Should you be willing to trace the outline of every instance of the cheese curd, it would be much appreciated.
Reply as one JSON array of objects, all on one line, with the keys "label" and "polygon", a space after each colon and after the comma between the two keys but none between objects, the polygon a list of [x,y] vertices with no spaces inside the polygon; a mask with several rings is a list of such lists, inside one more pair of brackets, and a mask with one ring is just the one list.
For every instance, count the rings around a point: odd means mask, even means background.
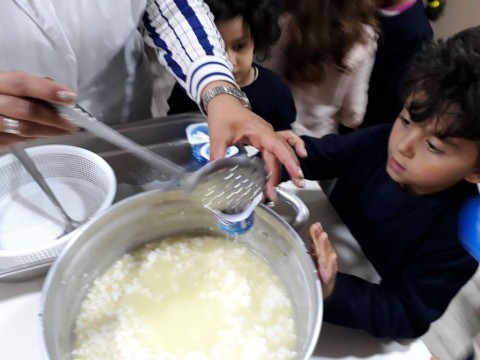
[{"label": "cheese curd", "polygon": [[96,279],[83,303],[76,323],[73,359],[78,360],[108,359],[123,360],[183,359],[187,360],[220,359],[269,359],[294,359],[296,338],[292,304],[280,279],[263,259],[242,245],[222,238],[199,236],[195,237],[174,237],[149,244],[121,258],[102,276]]}]

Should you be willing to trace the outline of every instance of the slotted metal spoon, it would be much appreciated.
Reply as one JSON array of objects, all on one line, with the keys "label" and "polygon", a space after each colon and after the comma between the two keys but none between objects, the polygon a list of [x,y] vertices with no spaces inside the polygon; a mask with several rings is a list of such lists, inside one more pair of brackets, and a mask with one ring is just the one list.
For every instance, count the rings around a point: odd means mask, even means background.
[{"label": "slotted metal spoon", "polygon": [[142,146],[119,133],[110,127],[102,123],[78,106],[69,106],[53,105],[58,113],[63,117],[78,126],[87,129],[97,136],[135,155],[156,168],[168,172],[178,179],[179,185],[188,191],[207,208],[213,211],[220,216],[233,219],[237,221],[242,221],[250,215],[256,205],[260,202],[266,181],[266,174],[261,160],[255,157],[251,158],[246,155],[242,155],[213,161],[204,166],[200,170],[193,172],[186,172],[183,168]]},{"label": "slotted metal spoon", "polygon": [[16,156],[19,161],[43,191],[58,211],[62,217],[65,223],[65,227],[63,233],[56,238],[64,237],[63,236],[71,232],[81,225],[82,223],[71,218],[67,213],[59,201],[43,176],[37,167],[32,159],[25,150],[20,144],[14,144],[10,146],[10,151]]}]

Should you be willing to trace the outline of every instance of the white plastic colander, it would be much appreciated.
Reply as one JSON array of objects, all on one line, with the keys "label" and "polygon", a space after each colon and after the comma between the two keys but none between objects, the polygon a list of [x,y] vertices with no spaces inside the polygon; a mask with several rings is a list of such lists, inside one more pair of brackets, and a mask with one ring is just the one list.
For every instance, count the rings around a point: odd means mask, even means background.
[{"label": "white plastic colander", "polygon": [[[61,237],[65,228],[65,222],[52,203],[14,155],[10,153],[0,157],[0,275],[16,268],[22,268],[55,259],[75,231]],[[82,148],[64,145],[47,145],[26,148],[26,150],[70,217],[78,221],[84,222],[100,211],[112,204],[116,191],[116,180],[113,170],[104,159],[92,152]]]}]

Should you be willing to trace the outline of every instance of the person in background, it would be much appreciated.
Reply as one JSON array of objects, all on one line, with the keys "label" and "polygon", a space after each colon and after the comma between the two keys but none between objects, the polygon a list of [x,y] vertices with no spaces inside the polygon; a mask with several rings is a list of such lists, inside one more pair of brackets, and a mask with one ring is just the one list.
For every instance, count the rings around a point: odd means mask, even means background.
[{"label": "person in background", "polygon": [[301,165],[307,179],[320,179],[334,177],[338,179],[329,199],[344,222],[381,278],[380,283],[372,283],[350,274],[337,272],[337,256],[325,230],[319,222],[311,226],[310,233],[313,243],[313,255],[324,292],[324,320],[330,323],[353,328],[364,329],[374,336],[394,338],[416,338],[425,333],[431,324],[443,314],[452,299],[477,270],[478,263],[461,244],[458,231],[458,217],[465,202],[479,194],[477,185],[480,180],[480,46],[480,26],[462,31],[448,40],[431,43],[419,53],[413,63],[406,80],[407,101],[402,111],[393,124],[384,124],[363,129],[344,135],[331,134],[321,138],[303,137],[309,157],[301,160]]},{"label": "person in background", "polygon": [[434,35],[429,21],[438,18],[443,11],[446,0],[427,1],[426,8],[421,0],[377,0],[378,12],[378,17],[380,25],[380,34],[375,61],[369,84],[367,108],[364,121],[361,127],[382,123],[393,123],[403,107],[404,100],[401,95],[401,85],[414,56],[424,45],[432,40]]},{"label": "person in background", "polygon": [[439,17],[443,15],[446,5],[446,0],[425,0],[424,2],[426,6],[425,10],[427,17],[430,21],[436,21]]},{"label": "person in background", "polygon": [[[250,143],[263,152],[263,157],[270,171],[278,167],[277,158],[288,167],[296,184],[301,186],[301,173],[292,151],[264,120],[244,107],[241,94],[236,93],[237,87],[221,38],[212,21],[207,7],[202,0],[145,0],[141,1],[123,0],[100,5],[95,2],[81,2],[57,0],[33,0],[28,2],[7,1],[0,4],[0,53],[0,146],[34,138],[55,136],[75,131],[72,125],[57,115],[47,103],[64,104],[78,103],[94,116],[108,124],[113,124],[150,117],[151,91],[151,77],[144,51],[144,42],[156,49],[159,61],[166,66],[208,116],[211,136],[211,157],[215,159],[223,157],[227,146],[241,141]],[[272,176],[266,193],[274,197],[274,185],[279,179]]]},{"label": "person in background", "polygon": [[282,36],[272,50],[272,56],[264,65],[281,74],[286,80],[292,91],[297,111],[297,120],[291,125],[296,134],[320,137],[329,133],[336,133],[340,124],[354,129],[362,122],[367,101],[368,84],[376,50],[376,30],[375,7],[372,0],[339,0],[335,1],[315,0],[304,0],[300,1],[286,0],[284,6],[284,11],[281,17]]},{"label": "person in background", "polygon": [[[285,132],[291,131],[291,123],[295,120],[296,112],[291,91],[279,75],[253,62],[254,55],[264,59],[268,57],[270,46],[276,42],[280,35],[280,28],[278,23],[279,9],[274,0],[257,0],[253,1],[235,0],[231,1],[223,0],[205,0],[214,17],[215,23],[223,39],[229,59],[233,66],[233,73],[236,81],[249,99],[252,111],[270,123],[275,131],[280,132],[285,136]],[[181,86],[177,83],[173,89],[168,102],[169,108],[168,115],[198,110],[198,106],[189,98]],[[300,147],[300,151],[304,148]]]}]

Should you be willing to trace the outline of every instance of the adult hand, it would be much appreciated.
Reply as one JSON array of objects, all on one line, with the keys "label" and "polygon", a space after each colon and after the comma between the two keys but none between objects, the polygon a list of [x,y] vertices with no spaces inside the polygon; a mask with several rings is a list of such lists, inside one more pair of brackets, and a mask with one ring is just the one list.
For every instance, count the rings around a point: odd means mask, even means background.
[{"label": "adult hand", "polygon": [[[208,109],[208,118],[211,147],[211,160],[223,158],[227,147],[237,143],[248,143],[262,152],[267,171],[270,175],[265,191],[268,198],[276,200],[275,186],[280,182],[280,162],[285,167],[295,185],[303,188],[303,174],[299,166],[298,161],[289,145],[273,131],[272,126],[254,113],[244,107],[240,101],[231,95],[218,95],[210,101]],[[222,85],[232,86],[226,82],[210,83],[203,91],[215,86]]]},{"label": "adult hand", "polygon": [[30,74],[19,72],[0,72],[0,147],[7,146],[13,143],[29,139],[55,136],[67,134],[78,128],[60,116],[46,103],[69,104],[75,102],[77,96],[70,89],[47,78],[38,77]]},{"label": "adult hand", "polygon": [[337,255],[330,243],[328,236],[319,222],[312,224],[309,230],[309,235],[312,245],[311,255],[313,259],[322,284],[322,290],[324,299],[327,299],[332,293],[335,285],[336,275],[338,270]]}]

